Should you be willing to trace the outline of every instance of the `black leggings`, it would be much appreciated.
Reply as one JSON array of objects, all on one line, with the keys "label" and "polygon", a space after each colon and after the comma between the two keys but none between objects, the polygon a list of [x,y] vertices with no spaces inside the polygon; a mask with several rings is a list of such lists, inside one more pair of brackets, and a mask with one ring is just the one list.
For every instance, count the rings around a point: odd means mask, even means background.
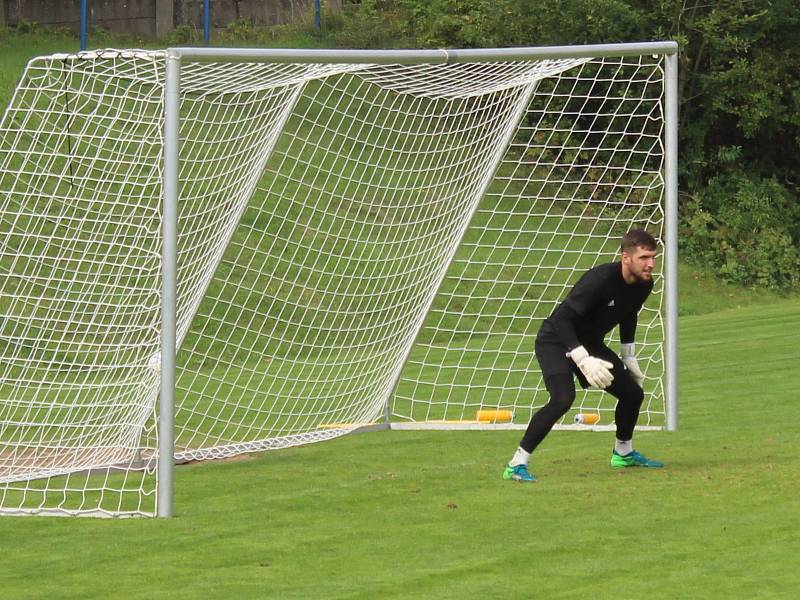
[{"label": "black leggings", "polygon": [[[532,452],[542,441],[561,417],[571,408],[576,396],[575,382],[572,374],[556,374],[545,378],[545,384],[550,396],[549,402],[535,413],[520,443],[520,447],[527,452]],[[625,441],[632,439],[644,395],[642,388],[636,384],[627,372],[617,373],[611,385],[605,390],[618,399],[615,414],[615,420],[618,440]]]}]

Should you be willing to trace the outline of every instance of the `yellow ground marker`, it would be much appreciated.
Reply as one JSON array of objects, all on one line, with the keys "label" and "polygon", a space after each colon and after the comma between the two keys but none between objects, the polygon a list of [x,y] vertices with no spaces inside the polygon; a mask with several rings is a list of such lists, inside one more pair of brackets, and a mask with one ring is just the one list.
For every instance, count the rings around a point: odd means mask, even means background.
[{"label": "yellow ground marker", "polygon": [[513,417],[513,413],[511,410],[499,409],[484,409],[482,410],[478,410],[476,414],[476,421],[483,423],[507,423],[512,421]]}]

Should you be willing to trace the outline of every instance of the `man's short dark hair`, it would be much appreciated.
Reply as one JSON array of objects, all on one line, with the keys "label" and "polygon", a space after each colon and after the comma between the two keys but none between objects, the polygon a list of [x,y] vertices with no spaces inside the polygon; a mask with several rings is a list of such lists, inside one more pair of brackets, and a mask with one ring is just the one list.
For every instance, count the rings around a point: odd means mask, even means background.
[{"label": "man's short dark hair", "polygon": [[621,244],[621,251],[629,253],[633,251],[638,247],[653,251],[657,250],[657,243],[654,237],[644,229],[634,229],[629,231],[623,236]]}]

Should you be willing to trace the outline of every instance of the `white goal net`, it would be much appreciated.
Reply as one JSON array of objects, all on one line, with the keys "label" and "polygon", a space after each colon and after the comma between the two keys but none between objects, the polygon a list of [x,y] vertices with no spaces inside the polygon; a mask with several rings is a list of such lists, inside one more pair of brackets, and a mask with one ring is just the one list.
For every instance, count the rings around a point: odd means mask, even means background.
[{"label": "white goal net", "polygon": [[[547,399],[532,347],[539,325],[586,267],[616,259],[620,235],[637,225],[662,238],[665,214],[664,54],[651,52],[621,56],[459,61],[315,60],[183,60],[181,65],[178,186],[175,459],[182,461],[216,458],[328,439],[370,424],[475,424],[478,409],[510,411],[510,426],[521,427]],[[165,51],[107,51],[37,58],[29,63],[0,126],[0,511],[16,514],[152,515],[156,508],[162,283]],[[641,426],[665,426],[663,280],[659,275],[654,293],[639,318],[638,343],[647,380]],[[587,410],[613,424],[613,398],[586,391],[564,421]]]}]

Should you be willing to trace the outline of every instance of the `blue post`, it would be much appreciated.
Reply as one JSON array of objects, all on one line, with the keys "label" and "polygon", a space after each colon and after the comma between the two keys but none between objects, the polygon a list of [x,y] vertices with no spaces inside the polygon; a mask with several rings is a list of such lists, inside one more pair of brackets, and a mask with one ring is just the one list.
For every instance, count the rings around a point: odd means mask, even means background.
[{"label": "blue post", "polygon": [[210,31],[211,11],[210,0],[204,0],[204,40],[205,46],[210,46]]},{"label": "blue post", "polygon": [[316,29],[319,30],[321,29],[321,0],[315,0],[315,9],[314,24]]},{"label": "blue post", "polygon": [[88,0],[81,0],[80,27],[80,50],[82,51],[86,50],[87,46],[87,29],[88,25],[87,21],[88,13],[87,6]]}]

